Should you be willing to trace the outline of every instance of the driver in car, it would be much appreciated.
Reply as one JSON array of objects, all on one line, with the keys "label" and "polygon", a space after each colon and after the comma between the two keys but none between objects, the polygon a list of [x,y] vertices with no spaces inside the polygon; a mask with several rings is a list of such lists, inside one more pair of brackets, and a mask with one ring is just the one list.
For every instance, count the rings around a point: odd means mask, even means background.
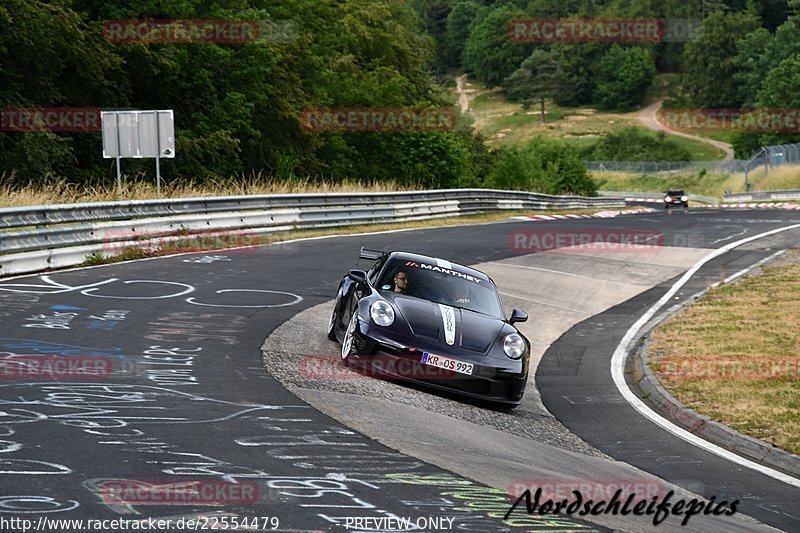
[{"label": "driver in car", "polygon": [[407,273],[403,271],[398,271],[395,275],[393,279],[395,287],[394,286],[394,291],[404,294],[408,294],[409,290],[409,282]]}]

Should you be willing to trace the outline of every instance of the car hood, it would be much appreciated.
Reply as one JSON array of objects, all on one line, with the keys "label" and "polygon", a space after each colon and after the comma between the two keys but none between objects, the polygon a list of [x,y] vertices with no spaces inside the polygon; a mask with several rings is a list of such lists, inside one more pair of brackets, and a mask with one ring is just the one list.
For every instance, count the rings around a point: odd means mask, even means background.
[{"label": "car hood", "polygon": [[461,348],[475,352],[486,354],[502,330],[505,323],[502,320],[468,310],[397,294],[387,296],[411,330],[415,337],[437,342],[447,349]]}]

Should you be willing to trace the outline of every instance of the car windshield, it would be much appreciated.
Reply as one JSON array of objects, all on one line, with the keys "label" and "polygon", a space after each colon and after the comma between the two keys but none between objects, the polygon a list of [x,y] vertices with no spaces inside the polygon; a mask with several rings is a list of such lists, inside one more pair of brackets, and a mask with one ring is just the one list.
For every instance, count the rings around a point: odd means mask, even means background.
[{"label": "car windshield", "polygon": [[682,196],[685,194],[683,190],[671,190],[666,194],[673,196]]},{"label": "car windshield", "polygon": [[477,278],[457,267],[446,268],[421,262],[394,260],[388,265],[378,287],[381,292],[397,292],[410,296],[465,309],[501,318],[504,316],[497,290],[493,283],[487,280]]}]

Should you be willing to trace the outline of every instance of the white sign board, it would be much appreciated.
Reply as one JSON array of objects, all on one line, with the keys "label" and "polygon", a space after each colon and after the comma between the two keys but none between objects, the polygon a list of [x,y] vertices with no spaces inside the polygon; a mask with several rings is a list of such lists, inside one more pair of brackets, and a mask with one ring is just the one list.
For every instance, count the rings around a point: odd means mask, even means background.
[{"label": "white sign board", "polygon": [[120,163],[120,158],[156,158],[157,191],[159,195],[161,187],[160,164],[160,158],[175,158],[175,142],[173,110],[135,110],[133,111],[101,111],[103,151],[103,158],[115,158],[117,162],[117,182],[118,192],[122,191]]},{"label": "white sign board", "polygon": [[175,158],[175,142],[173,110],[149,110],[147,111],[101,111],[103,148],[103,158]]}]

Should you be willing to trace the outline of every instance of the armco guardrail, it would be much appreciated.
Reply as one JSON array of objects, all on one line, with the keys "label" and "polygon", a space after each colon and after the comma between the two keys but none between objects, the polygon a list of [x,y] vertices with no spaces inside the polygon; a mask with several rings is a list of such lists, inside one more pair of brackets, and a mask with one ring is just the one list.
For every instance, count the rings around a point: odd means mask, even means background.
[{"label": "armco guardrail", "polygon": [[792,200],[800,200],[800,190],[775,190],[773,191],[766,191],[742,193],[725,194],[723,198],[727,201],[746,202],[783,201]]},{"label": "armco guardrail", "polygon": [[592,198],[572,196],[556,196],[525,192],[482,189],[457,189],[385,193],[353,193],[269,195],[51,205],[0,209],[0,275],[18,274],[77,265],[93,254],[113,255],[131,247],[154,248],[169,242],[194,239],[199,235],[213,238],[223,236],[253,236],[281,231],[370,223],[397,222],[473,214],[498,210],[533,209],[612,208],[625,206],[623,198]]}]

